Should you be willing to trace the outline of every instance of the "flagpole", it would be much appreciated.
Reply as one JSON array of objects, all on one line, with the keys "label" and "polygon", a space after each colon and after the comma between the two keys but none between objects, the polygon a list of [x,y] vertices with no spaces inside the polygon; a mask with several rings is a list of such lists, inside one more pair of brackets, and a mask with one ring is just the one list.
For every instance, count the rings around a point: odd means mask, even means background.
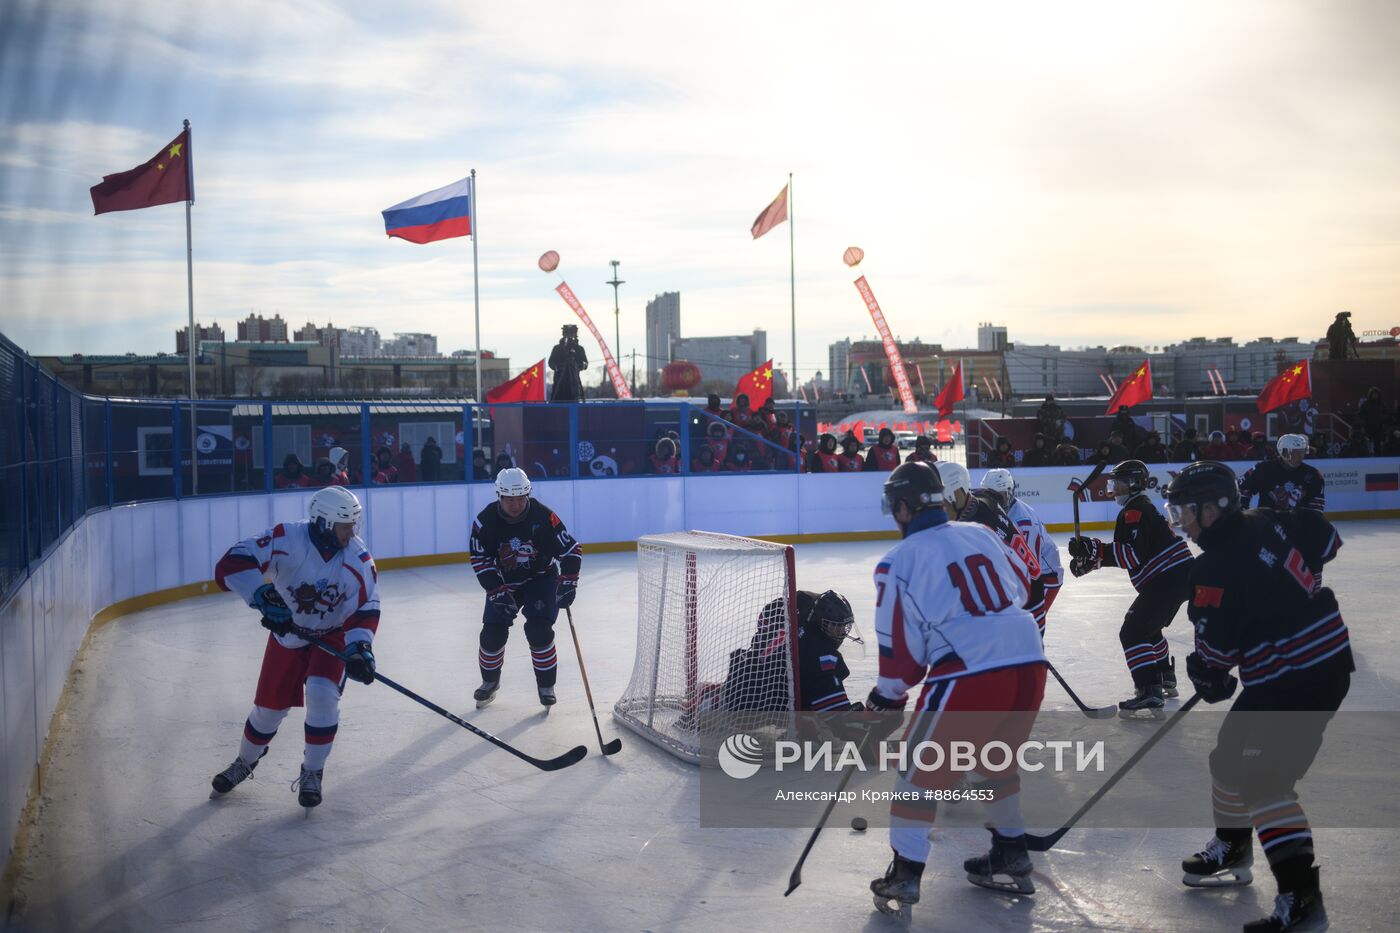
[{"label": "flagpole", "polygon": [[[192,171],[192,131],[190,121],[186,118],[182,123],[186,136],[186,164],[188,197],[186,201],[187,265],[188,325],[187,351],[190,407],[190,449],[192,473],[191,495],[198,495],[197,403],[196,355],[197,349],[193,297],[192,266],[192,206],[194,195]],[[180,469],[178,462],[174,468]]]},{"label": "flagpole", "polygon": [[[482,403],[482,374],[479,303],[477,243],[478,239],[477,218],[477,197],[475,189],[475,168],[470,173],[470,187],[469,204],[473,262],[473,292],[475,331],[475,400],[478,406]],[[473,419],[473,427],[476,438],[475,447],[481,448],[479,420],[474,408]]]},{"label": "flagpole", "polygon": [[797,249],[795,243],[796,234],[792,228],[797,224],[796,215],[792,208],[792,172],[788,172],[788,294],[792,304],[792,383],[788,388],[788,398],[796,398],[797,394]]}]

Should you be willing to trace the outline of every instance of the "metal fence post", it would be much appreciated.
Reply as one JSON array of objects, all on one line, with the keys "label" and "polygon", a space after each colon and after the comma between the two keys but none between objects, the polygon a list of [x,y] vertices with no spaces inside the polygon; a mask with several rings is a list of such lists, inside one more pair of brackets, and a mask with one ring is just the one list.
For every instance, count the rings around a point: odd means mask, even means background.
[{"label": "metal fence post", "polygon": [[264,491],[271,493],[274,488],[274,478],[273,474],[274,464],[273,437],[272,404],[264,402],[262,407],[263,411],[262,423],[263,443]]},{"label": "metal fence post", "polygon": [[[182,420],[181,415],[181,407],[175,403],[171,408],[171,422],[172,426],[171,443],[171,450],[173,481],[173,495],[176,500],[181,499],[183,491],[180,434]],[[191,450],[192,456],[195,451]]]},{"label": "metal fence post", "polygon": [[579,428],[578,419],[580,408],[579,402],[571,402],[569,406],[569,438],[567,456],[570,466],[569,477],[575,480],[579,478]]},{"label": "metal fence post", "polygon": [[107,501],[107,505],[110,509],[114,503],[114,472],[112,442],[113,437],[111,400],[108,398],[104,400],[104,428],[105,452],[105,465]]},{"label": "metal fence post", "polygon": [[362,485],[367,486],[371,485],[372,476],[371,471],[371,458],[370,447],[372,442],[371,433],[370,405],[364,402],[361,406],[361,447]]}]

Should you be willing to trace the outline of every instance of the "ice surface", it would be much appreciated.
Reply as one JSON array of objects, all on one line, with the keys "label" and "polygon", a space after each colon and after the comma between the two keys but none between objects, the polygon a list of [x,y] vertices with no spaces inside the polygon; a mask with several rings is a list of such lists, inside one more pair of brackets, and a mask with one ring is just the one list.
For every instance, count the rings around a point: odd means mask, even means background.
[{"label": "ice surface", "polygon": [[[560,702],[546,718],[537,704],[524,636],[517,625],[508,648],[502,689],[494,705],[478,713],[471,702],[482,594],[467,565],[384,572],[380,579],[385,616],[375,650],[383,673],[539,757],[585,742],[590,757],[561,773],[543,774],[382,686],[347,685],[336,746],[325,770],[325,803],[306,818],[289,789],[302,755],[301,712],[293,711],[254,778],[220,801],[208,801],[209,779],[234,757],[266,636],[253,613],[230,594],[190,600],[122,618],[96,632],[80,658],[34,824],[17,863],[17,907],[8,922],[30,930],[468,930],[886,930],[898,925],[874,913],[866,886],[890,858],[883,831],[828,827],[806,864],[803,886],[787,899],[781,895],[806,830],[701,830],[696,803],[698,772],[612,723],[609,709],[630,678],[636,622],[635,554],[587,555],[575,615],[606,737],[622,736],[623,752],[599,758],[566,623],[559,621]],[[1254,886],[1223,891],[1189,890],[1180,884],[1179,860],[1204,844],[1208,831],[1073,831],[1055,852],[1035,856],[1037,894],[1015,900],[968,885],[959,866],[989,842],[983,831],[941,832],[931,855],[912,929],[1181,931],[1227,929],[1270,912],[1275,889],[1261,861]],[[1400,652],[1393,631],[1400,521],[1341,524],[1347,544],[1327,572],[1350,626],[1359,666],[1346,708],[1400,710]],[[1115,702],[1128,692],[1116,631],[1132,593],[1125,574],[1111,570],[1068,581],[1050,616],[1049,655],[1073,687],[1090,703]],[[1400,866],[1393,832],[1319,830],[1317,844],[1333,930],[1394,930],[1391,885]],[[799,586],[845,591],[867,636],[871,636],[872,570],[886,543],[799,545]],[[853,698],[868,692],[876,666],[873,637],[867,651],[848,650]],[[1183,613],[1167,633],[1179,665],[1190,641]],[[1046,707],[1071,706],[1053,680],[1047,687]]]}]

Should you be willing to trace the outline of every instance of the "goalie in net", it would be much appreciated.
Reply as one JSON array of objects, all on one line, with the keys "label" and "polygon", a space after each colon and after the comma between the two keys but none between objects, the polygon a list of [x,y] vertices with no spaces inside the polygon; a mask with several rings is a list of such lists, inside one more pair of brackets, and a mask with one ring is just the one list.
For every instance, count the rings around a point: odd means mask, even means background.
[{"label": "goalie in net", "polygon": [[686,532],[643,537],[638,543],[638,649],[630,684],[613,709],[617,721],[683,759],[697,763],[702,759],[702,734],[724,736],[739,732],[760,733],[790,721],[779,714],[802,710],[842,711],[850,707],[843,683],[849,671],[838,649],[854,625],[849,604],[839,594],[796,591],[792,547],[753,539],[705,532]]}]

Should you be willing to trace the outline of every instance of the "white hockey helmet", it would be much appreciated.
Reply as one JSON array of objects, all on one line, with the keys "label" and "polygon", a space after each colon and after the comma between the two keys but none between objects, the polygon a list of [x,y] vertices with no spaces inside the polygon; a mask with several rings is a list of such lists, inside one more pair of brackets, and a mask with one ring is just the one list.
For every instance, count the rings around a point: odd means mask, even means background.
[{"label": "white hockey helmet", "polygon": [[355,495],[346,488],[338,486],[329,486],[319,490],[312,496],[308,506],[308,517],[321,533],[329,534],[337,523],[350,523],[358,535],[362,509],[361,504]]},{"label": "white hockey helmet", "polygon": [[1003,468],[995,468],[986,472],[982,479],[981,486],[995,494],[1001,502],[1003,508],[1009,508],[1015,496],[1017,484],[1010,470]]},{"label": "white hockey helmet", "polygon": [[970,493],[971,485],[970,476],[966,467],[959,463],[948,461],[938,461],[934,465],[938,472],[944,488],[945,501],[957,504],[956,492],[961,489],[965,494]]},{"label": "white hockey helmet", "polygon": [[531,494],[532,486],[529,478],[525,471],[517,467],[511,467],[498,472],[495,481],[495,486],[498,497],[509,497],[527,496]]},{"label": "white hockey helmet", "polygon": [[1286,434],[1279,437],[1277,444],[1278,454],[1283,455],[1291,451],[1298,451],[1306,454],[1308,447],[1308,443],[1306,437],[1300,434]]}]

